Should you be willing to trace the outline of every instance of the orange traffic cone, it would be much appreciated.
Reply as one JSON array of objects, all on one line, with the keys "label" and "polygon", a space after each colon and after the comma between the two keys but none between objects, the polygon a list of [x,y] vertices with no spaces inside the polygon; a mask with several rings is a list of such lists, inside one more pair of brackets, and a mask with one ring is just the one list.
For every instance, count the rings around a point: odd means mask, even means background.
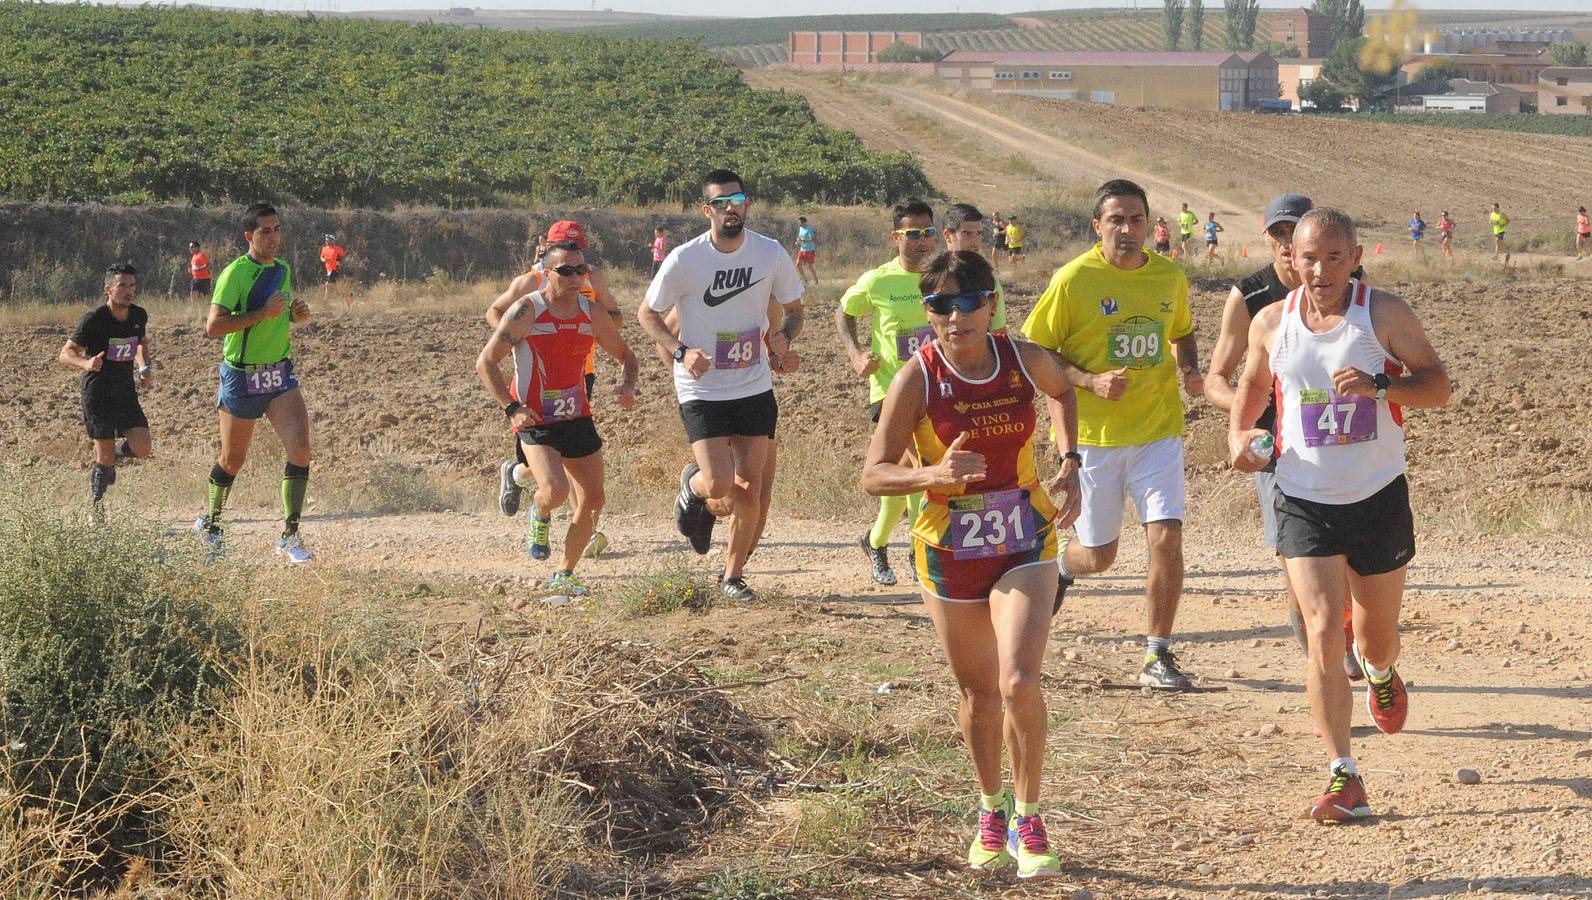
[{"label": "orange traffic cone", "polygon": [[1377,242],[1375,249],[1375,255],[1383,255],[1383,242]]},{"label": "orange traffic cone", "polygon": [[1241,251],[1241,256],[1245,259],[1249,258],[1249,253],[1247,245],[1243,245]]}]

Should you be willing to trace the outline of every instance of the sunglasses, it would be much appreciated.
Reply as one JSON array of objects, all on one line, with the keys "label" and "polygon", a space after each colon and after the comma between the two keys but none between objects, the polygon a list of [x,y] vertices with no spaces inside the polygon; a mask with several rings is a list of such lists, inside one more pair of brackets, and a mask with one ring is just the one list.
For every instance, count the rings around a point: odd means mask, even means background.
[{"label": "sunglasses", "polygon": [[582,263],[578,265],[564,264],[551,268],[552,271],[561,276],[568,277],[576,275],[584,276],[590,273],[590,265]]},{"label": "sunglasses", "polygon": [[706,204],[716,209],[744,206],[748,200],[747,194],[743,192],[738,192],[732,194],[716,196],[707,200]]},{"label": "sunglasses", "polygon": [[914,228],[894,229],[893,234],[904,237],[908,240],[918,240],[924,238],[933,238],[939,235],[939,229],[933,226],[922,228]]},{"label": "sunglasses", "polygon": [[953,294],[930,294],[923,297],[924,304],[931,313],[938,315],[949,315],[954,311],[969,314],[979,310],[996,293],[992,290],[979,290]]}]

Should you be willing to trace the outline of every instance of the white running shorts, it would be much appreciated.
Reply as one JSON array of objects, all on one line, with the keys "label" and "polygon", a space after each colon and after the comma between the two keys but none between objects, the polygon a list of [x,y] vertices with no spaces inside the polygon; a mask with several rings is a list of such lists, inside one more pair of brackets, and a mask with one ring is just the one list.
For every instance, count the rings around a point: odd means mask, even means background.
[{"label": "white running shorts", "polygon": [[1136,508],[1141,524],[1165,520],[1183,521],[1185,513],[1185,480],[1182,437],[1174,436],[1145,444],[1122,447],[1078,447],[1082,460],[1080,478],[1082,493],[1082,512],[1075,526],[1078,539],[1084,547],[1100,547],[1116,541],[1121,534],[1125,499],[1130,499]]}]

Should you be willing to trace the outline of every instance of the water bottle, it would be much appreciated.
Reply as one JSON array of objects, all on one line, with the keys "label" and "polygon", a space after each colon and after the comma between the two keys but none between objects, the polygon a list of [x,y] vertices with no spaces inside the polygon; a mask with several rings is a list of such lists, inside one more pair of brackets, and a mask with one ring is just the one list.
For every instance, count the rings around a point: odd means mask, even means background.
[{"label": "water bottle", "polygon": [[1269,433],[1254,437],[1248,444],[1248,450],[1249,454],[1259,460],[1268,461],[1272,459],[1274,448],[1274,437]]}]

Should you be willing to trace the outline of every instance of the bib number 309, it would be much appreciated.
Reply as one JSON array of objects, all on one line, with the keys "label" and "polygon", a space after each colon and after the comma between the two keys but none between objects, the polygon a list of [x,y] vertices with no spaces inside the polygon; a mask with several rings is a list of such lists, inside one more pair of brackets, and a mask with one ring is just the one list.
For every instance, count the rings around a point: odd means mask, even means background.
[{"label": "bib number 309", "polygon": [[245,390],[248,395],[255,396],[276,393],[285,389],[287,380],[286,360],[245,373]]},{"label": "bib number 309", "polygon": [[1146,369],[1159,365],[1164,357],[1164,326],[1163,322],[1137,317],[1109,329],[1107,354],[1109,365],[1114,368]]},{"label": "bib number 309", "polygon": [[1033,549],[1038,543],[1028,491],[1023,488],[950,498],[949,505],[953,559],[976,559],[1015,554]]},{"label": "bib number 309", "polygon": [[714,368],[721,369],[733,369],[750,367],[760,361],[762,343],[760,330],[756,328],[741,332],[716,332]]}]

